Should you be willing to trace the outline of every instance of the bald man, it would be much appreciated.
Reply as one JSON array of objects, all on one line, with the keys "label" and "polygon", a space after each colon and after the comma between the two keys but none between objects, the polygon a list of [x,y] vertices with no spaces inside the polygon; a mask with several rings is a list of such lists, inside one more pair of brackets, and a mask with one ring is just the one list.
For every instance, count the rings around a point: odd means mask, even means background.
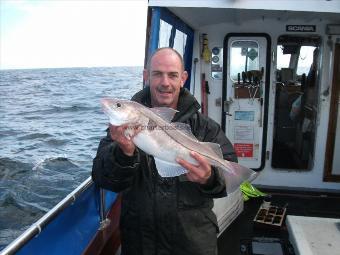
[{"label": "bald man", "polygon": [[[226,196],[225,181],[218,169],[211,166],[207,160],[197,153],[190,154],[199,164],[194,165],[178,157],[178,163],[187,170],[187,174],[175,177],[161,177],[158,173],[153,157],[138,149],[130,140],[125,137],[124,132],[127,126],[117,126],[109,125],[107,136],[101,140],[97,153],[93,163],[92,178],[99,187],[122,193],[122,201],[120,225],[123,255],[131,255],[172,254],[213,255],[217,254],[217,239],[218,227],[216,217],[212,210],[214,198]],[[148,107],[169,107],[178,111],[172,121],[189,124],[192,132],[197,139],[204,142],[212,142],[220,144],[225,160],[237,162],[236,155],[230,142],[225,136],[218,124],[199,112],[200,106],[194,97],[183,87],[188,76],[184,69],[183,58],[178,52],[170,48],[160,48],[150,58],[146,68],[143,72],[143,76],[148,86],[133,96],[132,100],[140,103]]]}]

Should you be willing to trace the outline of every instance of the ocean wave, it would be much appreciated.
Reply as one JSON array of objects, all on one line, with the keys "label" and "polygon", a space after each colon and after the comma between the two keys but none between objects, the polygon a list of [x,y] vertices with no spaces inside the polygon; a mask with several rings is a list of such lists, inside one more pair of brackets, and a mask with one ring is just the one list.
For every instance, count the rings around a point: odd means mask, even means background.
[{"label": "ocean wave", "polygon": [[49,145],[54,147],[55,146],[62,146],[68,143],[68,140],[64,139],[57,139],[53,138],[51,139],[45,140],[45,143]]},{"label": "ocean wave", "polygon": [[9,137],[16,136],[16,135],[21,133],[20,131],[11,129],[12,130],[0,130],[0,138],[5,137]]},{"label": "ocean wave", "polygon": [[[27,226],[25,226],[18,229],[12,228],[8,228],[0,229],[0,251],[5,248],[8,243],[8,240],[12,240],[16,238],[17,237],[29,227]],[[15,213],[14,211],[13,213]],[[19,218],[18,220],[20,220]]]},{"label": "ocean wave", "polygon": [[70,79],[69,79],[64,82],[68,83],[79,83],[81,80],[74,78]]},{"label": "ocean wave", "polygon": [[66,155],[57,156],[46,156],[45,158],[41,159],[36,163],[32,169],[32,170],[47,169],[59,171],[64,172],[72,168],[73,169],[79,169],[79,166],[71,161],[72,160],[68,159]]},{"label": "ocean wave", "polygon": [[35,115],[33,116],[24,116],[24,119],[31,120],[39,120],[44,118],[40,115]]},{"label": "ocean wave", "polygon": [[4,209],[0,213],[0,219],[5,219],[7,220],[0,225],[3,227],[10,227],[14,228],[20,226],[23,224],[30,224],[32,220],[32,216],[36,221],[37,217],[42,215],[42,214],[48,212],[49,208],[39,205],[38,202],[31,202],[29,198],[26,201],[25,195],[30,193],[26,190],[22,190],[18,192],[11,190],[5,194],[0,202],[0,207]]},{"label": "ocean wave", "polygon": [[26,135],[16,138],[19,140],[30,140],[42,138],[47,138],[52,136],[51,134],[43,133],[34,133]]},{"label": "ocean wave", "polygon": [[101,81],[100,84],[104,84],[104,85],[108,84],[112,84],[112,81]]},{"label": "ocean wave", "polygon": [[98,107],[99,106],[94,106],[76,105],[65,106],[57,105],[53,105],[48,108],[49,109],[39,110],[23,113],[26,114],[37,114],[37,113],[42,115],[49,114],[61,113],[74,112],[89,111],[93,111],[97,109]]},{"label": "ocean wave", "polygon": [[[17,214],[20,214],[24,212],[28,213],[31,216],[36,216],[37,214],[41,214],[42,212],[46,213],[49,209],[48,207],[41,205],[37,204],[39,203],[36,199],[36,203],[31,201],[37,198],[31,196],[31,194],[28,190],[24,189],[20,189],[19,191],[17,190],[8,190],[1,198],[0,203],[0,207],[2,208],[6,208],[7,210],[5,211],[16,211]],[[0,213],[1,214],[6,214],[6,212],[4,213]],[[15,223],[13,224],[17,224],[19,223]],[[6,224],[7,226],[8,228],[8,224]],[[3,216],[5,215],[0,215]]]},{"label": "ocean wave", "polygon": [[91,111],[98,108],[96,105],[96,107],[92,106],[77,105],[73,105],[71,106],[62,107],[60,106],[56,106],[55,105],[54,110],[61,112],[70,112],[87,111]]},{"label": "ocean wave", "polygon": [[19,204],[17,199],[15,199],[13,195],[15,193],[9,192],[5,192],[7,193],[2,194],[0,202],[0,207],[2,208],[11,206],[15,207],[19,209],[23,209],[23,207]]},{"label": "ocean wave", "polygon": [[13,159],[8,158],[4,157],[6,158],[0,158],[0,179],[1,181],[11,179],[18,178],[18,177],[26,174],[32,169],[33,165],[34,164],[26,163]]}]

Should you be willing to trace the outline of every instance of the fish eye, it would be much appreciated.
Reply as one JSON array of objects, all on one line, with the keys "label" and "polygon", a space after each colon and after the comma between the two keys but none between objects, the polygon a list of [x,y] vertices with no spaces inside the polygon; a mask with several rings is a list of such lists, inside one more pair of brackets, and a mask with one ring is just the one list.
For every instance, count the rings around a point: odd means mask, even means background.
[{"label": "fish eye", "polygon": [[121,104],[118,102],[116,105],[118,108],[121,107]]}]

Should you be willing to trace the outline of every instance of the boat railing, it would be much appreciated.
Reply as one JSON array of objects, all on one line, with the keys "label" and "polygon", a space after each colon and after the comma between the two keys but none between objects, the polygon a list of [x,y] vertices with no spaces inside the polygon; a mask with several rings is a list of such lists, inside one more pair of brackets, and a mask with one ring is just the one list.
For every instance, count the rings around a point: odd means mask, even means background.
[{"label": "boat railing", "polygon": [[[54,219],[66,208],[76,201],[77,198],[90,187],[93,183],[93,182],[90,176],[73,191],[69,194],[61,201],[43,216],[39,220],[33,224],[17,238],[1,251],[0,250],[0,255],[14,254],[33,238],[37,235]],[[101,226],[106,225],[105,204],[105,191],[101,189],[100,192],[100,220]]]},{"label": "boat railing", "polygon": [[110,224],[110,220],[107,218],[105,208],[106,208],[105,197],[105,190],[101,188],[100,189],[100,203],[99,208],[100,212],[100,230],[105,228],[106,227]]}]

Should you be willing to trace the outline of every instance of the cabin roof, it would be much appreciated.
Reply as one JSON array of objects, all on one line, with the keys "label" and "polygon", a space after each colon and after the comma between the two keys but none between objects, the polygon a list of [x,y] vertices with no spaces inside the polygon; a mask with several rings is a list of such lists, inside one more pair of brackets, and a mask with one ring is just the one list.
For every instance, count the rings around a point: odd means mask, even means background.
[{"label": "cabin roof", "polygon": [[287,12],[289,11],[275,10],[258,10],[242,9],[214,8],[192,7],[168,7],[171,12],[172,12],[195,29],[209,25],[223,23],[231,23],[238,24],[246,23],[252,20],[256,20],[260,17],[264,20],[270,20],[277,19],[283,22],[294,19],[308,23],[314,22],[319,22],[323,19],[332,24],[340,24],[340,13],[323,13],[295,11]]},{"label": "cabin roof", "polygon": [[276,0],[274,1],[264,0],[208,0],[210,1],[205,0],[149,0],[149,6],[174,7],[193,7],[216,8],[224,8],[241,9],[264,10],[298,11],[316,12],[335,13],[340,13],[340,0]]},{"label": "cabin roof", "polygon": [[212,0],[208,1],[198,0],[149,0],[149,6],[167,7],[175,14],[195,29],[207,25],[223,23],[232,23],[239,24],[263,17],[261,19],[278,19],[283,21],[292,19],[305,20],[306,22],[319,21],[324,18],[329,23],[340,24],[340,0],[312,0],[279,0],[275,1],[261,0]]}]

